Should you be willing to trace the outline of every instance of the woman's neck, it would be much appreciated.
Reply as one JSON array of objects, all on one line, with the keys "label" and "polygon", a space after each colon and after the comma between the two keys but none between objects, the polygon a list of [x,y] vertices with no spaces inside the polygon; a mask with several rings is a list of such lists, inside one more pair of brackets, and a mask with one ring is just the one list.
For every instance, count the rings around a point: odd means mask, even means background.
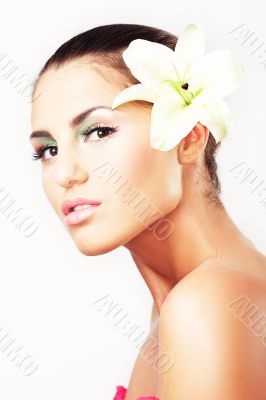
[{"label": "woman's neck", "polygon": [[184,277],[203,262],[209,259],[218,257],[234,259],[243,255],[247,246],[254,247],[251,243],[238,229],[226,211],[224,207],[217,208],[201,196],[188,199],[182,199],[180,203],[174,210],[165,216],[172,223],[174,228],[171,234],[163,240],[159,240],[152,230],[146,229],[125,245],[130,252],[142,276],[150,290],[158,309],[171,289]]}]

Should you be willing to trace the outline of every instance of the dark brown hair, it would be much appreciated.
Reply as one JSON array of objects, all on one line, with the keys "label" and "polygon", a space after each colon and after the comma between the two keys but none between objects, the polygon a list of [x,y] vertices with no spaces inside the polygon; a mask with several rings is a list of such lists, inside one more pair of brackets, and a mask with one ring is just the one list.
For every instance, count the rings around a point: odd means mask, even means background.
[{"label": "dark brown hair", "polygon": [[[143,39],[163,44],[174,50],[178,37],[167,31],[157,28],[149,26],[136,24],[120,24],[110,24],[95,27],[79,34],[62,44],[47,61],[41,70],[36,80],[34,87],[33,96],[39,79],[50,67],[59,68],[68,62],[82,57],[91,56],[94,63],[111,68],[121,73],[121,79],[125,87],[140,82],[133,76],[123,60],[122,55],[123,50],[128,47],[129,43],[135,39]],[[204,154],[204,162],[208,172],[209,180],[211,184],[211,191],[207,191],[208,198],[218,204],[220,203],[219,196],[221,189],[220,183],[217,174],[217,164],[215,158],[215,154],[221,142],[217,143],[210,131]]]}]

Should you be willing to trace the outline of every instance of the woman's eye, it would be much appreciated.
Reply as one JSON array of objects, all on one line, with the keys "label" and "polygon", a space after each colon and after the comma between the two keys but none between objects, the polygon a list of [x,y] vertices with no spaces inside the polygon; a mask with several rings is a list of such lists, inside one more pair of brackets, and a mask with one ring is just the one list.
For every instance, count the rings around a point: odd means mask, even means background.
[{"label": "woman's eye", "polygon": [[99,141],[103,139],[108,136],[112,135],[113,133],[117,131],[117,127],[101,126],[97,124],[92,128],[90,127],[83,130],[81,133],[82,136],[85,136],[84,142],[87,142],[89,138],[90,140],[88,141]]},{"label": "woman's eye", "polygon": [[[118,126],[101,126],[98,124],[96,124],[91,127],[86,128],[80,132],[81,135],[85,137],[84,142],[100,142],[102,141],[109,136],[113,134],[118,130]],[[46,161],[52,158],[56,155],[57,155],[57,146],[56,146],[47,145],[42,147],[37,150],[32,154],[33,160],[37,160],[40,159],[44,161]]]},{"label": "woman's eye", "polygon": [[53,147],[51,146],[47,148],[43,151],[43,158],[47,160],[48,159],[50,158],[46,157],[45,156],[46,153],[51,155],[50,159],[51,158],[53,158],[57,153],[57,148],[53,146]]},{"label": "woman's eye", "polygon": [[[49,160],[49,159],[54,157],[57,153],[57,147],[55,146],[46,146],[42,147],[32,154],[33,160],[37,160],[40,159]],[[46,153],[51,156],[50,158],[46,157]]]}]

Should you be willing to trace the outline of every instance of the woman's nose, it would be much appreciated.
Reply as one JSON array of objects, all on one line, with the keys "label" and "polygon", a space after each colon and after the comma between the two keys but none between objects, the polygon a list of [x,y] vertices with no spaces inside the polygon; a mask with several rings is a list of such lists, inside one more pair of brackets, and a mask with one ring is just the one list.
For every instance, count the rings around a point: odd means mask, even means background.
[{"label": "woman's nose", "polygon": [[76,157],[72,156],[72,159],[69,154],[68,156],[58,157],[56,168],[56,180],[59,185],[65,188],[68,188],[76,184],[82,184],[88,180],[89,174],[87,170],[81,165],[80,161],[76,154]]}]

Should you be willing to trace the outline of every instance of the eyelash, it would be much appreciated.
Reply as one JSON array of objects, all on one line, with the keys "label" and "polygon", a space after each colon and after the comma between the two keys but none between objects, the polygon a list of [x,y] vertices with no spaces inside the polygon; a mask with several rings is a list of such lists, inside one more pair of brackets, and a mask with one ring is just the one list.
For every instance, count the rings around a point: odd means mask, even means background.
[{"label": "eyelash", "polygon": [[[80,134],[85,137],[84,142],[86,142],[88,137],[94,132],[96,131],[111,132],[111,133],[104,137],[99,139],[100,140],[92,140],[97,142],[106,140],[106,138],[117,132],[118,128],[117,126],[102,126],[99,124],[93,124],[93,125],[86,128],[81,131]],[[32,153],[32,157],[33,161],[40,159],[42,159],[44,153],[47,149],[56,148],[56,146],[46,145],[44,145]]]}]

